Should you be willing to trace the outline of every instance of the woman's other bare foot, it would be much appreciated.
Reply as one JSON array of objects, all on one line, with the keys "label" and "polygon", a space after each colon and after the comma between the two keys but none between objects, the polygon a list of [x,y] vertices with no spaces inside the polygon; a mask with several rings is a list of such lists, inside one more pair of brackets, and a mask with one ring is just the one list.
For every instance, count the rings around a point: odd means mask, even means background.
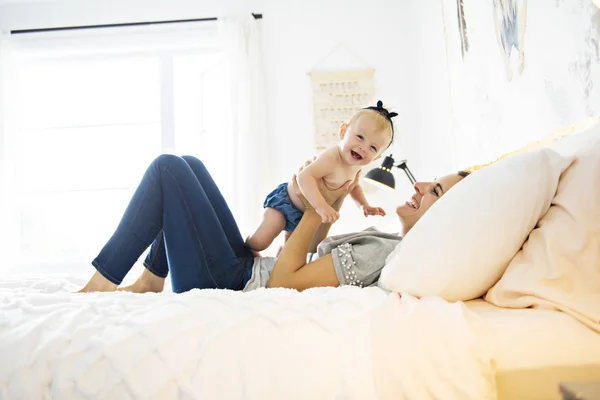
[{"label": "woman's other bare foot", "polygon": [[120,287],[116,290],[121,291],[126,291],[136,293],[144,293],[151,292],[158,293],[163,291],[164,287],[165,278],[159,277],[155,275],[147,269],[144,269],[142,273],[135,283],[131,285],[123,287]]},{"label": "woman's other bare foot", "polygon": [[82,289],[78,291],[78,293],[97,292],[113,292],[117,289],[117,285],[113,283],[108,280],[98,272],[96,271],[92,277],[88,282]]}]

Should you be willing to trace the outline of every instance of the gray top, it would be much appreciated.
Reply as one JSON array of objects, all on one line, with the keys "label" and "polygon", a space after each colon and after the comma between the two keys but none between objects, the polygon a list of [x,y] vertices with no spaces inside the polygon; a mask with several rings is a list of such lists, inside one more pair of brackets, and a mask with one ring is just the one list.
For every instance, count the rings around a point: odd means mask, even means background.
[{"label": "gray top", "polygon": [[[382,269],[388,256],[402,239],[397,233],[385,233],[373,228],[369,228],[362,231],[329,237],[320,243],[317,250],[319,257],[331,253],[336,274],[341,285],[354,285],[362,287],[376,285]],[[242,291],[249,291],[266,286],[276,261],[274,257],[255,258],[252,275]]]}]

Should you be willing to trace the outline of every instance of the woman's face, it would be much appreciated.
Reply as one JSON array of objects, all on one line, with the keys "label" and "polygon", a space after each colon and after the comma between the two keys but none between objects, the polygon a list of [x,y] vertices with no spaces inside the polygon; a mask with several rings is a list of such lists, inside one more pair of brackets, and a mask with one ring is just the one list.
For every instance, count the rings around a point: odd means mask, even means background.
[{"label": "woman's face", "polygon": [[411,198],[403,204],[397,207],[396,212],[403,226],[403,235],[407,233],[429,209],[435,202],[463,178],[457,174],[453,174],[442,177],[435,181],[431,182],[419,182],[415,183],[414,188],[415,192]]}]

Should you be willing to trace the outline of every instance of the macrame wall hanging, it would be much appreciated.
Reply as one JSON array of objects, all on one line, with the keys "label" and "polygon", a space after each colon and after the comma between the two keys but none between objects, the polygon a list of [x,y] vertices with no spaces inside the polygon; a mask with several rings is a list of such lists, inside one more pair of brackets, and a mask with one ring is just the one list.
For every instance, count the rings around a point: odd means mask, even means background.
[{"label": "macrame wall hanging", "polygon": [[[321,151],[339,142],[339,131],[341,123],[348,122],[350,118],[358,109],[373,105],[374,101],[374,71],[344,44],[339,44],[317,63],[308,74],[311,78],[316,150]],[[340,69],[339,65],[345,66]]]}]

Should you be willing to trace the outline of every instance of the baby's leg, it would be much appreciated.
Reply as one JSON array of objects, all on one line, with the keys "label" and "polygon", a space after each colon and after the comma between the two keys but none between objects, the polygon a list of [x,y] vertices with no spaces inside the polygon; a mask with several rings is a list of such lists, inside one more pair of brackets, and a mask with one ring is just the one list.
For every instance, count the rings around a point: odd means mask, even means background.
[{"label": "baby's leg", "polygon": [[264,213],[262,222],[255,231],[255,232],[246,239],[246,244],[255,251],[261,251],[269,247],[275,238],[279,235],[286,225],[286,217],[280,212],[274,208],[266,207]]}]

